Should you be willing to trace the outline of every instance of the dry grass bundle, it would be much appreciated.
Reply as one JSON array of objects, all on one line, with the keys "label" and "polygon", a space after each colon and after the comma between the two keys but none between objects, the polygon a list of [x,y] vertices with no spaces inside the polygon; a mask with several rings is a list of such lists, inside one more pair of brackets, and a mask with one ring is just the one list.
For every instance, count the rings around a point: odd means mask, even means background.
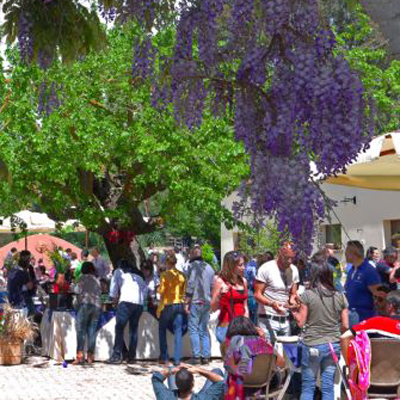
[{"label": "dry grass bundle", "polygon": [[37,325],[26,316],[18,310],[13,309],[8,303],[5,303],[0,318],[0,339],[4,339],[8,341],[21,341],[30,340],[34,338],[38,330]]}]

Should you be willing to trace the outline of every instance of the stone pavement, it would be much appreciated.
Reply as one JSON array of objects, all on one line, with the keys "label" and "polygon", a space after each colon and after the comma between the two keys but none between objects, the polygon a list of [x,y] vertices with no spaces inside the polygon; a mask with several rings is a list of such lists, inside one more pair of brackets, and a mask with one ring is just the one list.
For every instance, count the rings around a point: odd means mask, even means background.
[{"label": "stone pavement", "polygon": [[[116,366],[108,365],[101,363],[96,363],[92,366],[72,366],[70,363],[66,369],[50,360],[40,357],[29,357],[24,364],[16,366],[0,366],[0,400],[7,400],[129,400],[154,400],[151,382],[151,375],[153,371],[161,370],[160,366],[153,362],[140,362],[134,365],[129,365],[124,364]],[[204,378],[196,376],[196,390],[200,390],[204,382]],[[221,367],[221,362],[217,360],[208,366],[209,369]]]}]

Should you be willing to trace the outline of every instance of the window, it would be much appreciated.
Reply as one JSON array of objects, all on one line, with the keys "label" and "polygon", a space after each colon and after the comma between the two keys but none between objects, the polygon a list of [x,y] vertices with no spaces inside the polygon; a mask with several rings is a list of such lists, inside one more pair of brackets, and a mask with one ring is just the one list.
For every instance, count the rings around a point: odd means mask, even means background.
[{"label": "window", "polygon": [[395,248],[400,248],[400,220],[391,220],[390,223],[391,244],[391,245],[397,247]]},{"label": "window", "polygon": [[325,244],[333,244],[334,248],[338,249],[342,248],[342,232],[341,225],[339,224],[334,224],[330,225],[325,225]]}]

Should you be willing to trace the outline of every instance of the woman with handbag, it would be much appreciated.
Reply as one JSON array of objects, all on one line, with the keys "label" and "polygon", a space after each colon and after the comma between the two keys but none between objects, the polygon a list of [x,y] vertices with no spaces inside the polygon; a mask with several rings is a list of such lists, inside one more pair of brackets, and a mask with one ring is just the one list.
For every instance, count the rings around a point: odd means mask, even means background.
[{"label": "woman with handbag", "polygon": [[302,389],[301,400],[313,400],[318,370],[320,370],[322,395],[322,400],[334,400],[334,377],[336,368],[331,351],[333,350],[337,357],[340,357],[340,340],[341,332],[345,332],[349,328],[348,303],[345,295],[337,290],[334,283],[334,276],[332,268],[325,262],[321,263],[312,263],[311,268],[312,273],[310,289],[306,290],[300,297],[300,306],[298,310],[292,310],[294,317],[300,328],[304,327],[303,334],[302,357]]},{"label": "woman with handbag", "polygon": [[249,317],[249,313],[247,301],[247,282],[244,277],[245,267],[245,258],[240,252],[236,251],[227,252],[224,258],[221,272],[215,280],[212,294],[211,305],[211,311],[220,310],[216,332],[217,340],[223,345],[229,325],[234,317],[243,316]]},{"label": "woman with handbag", "polygon": [[85,361],[83,353],[87,334],[88,338],[88,343],[87,358],[88,364],[92,364],[94,361],[94,354],[97,332],[97,327],[101,312],[101,298],[102,290],[100,282],[96,275],[96,270],[94,264],[90,262],[84,262],[82,265],[82,277],[75,290],[78,296],[78,301],[79,307],[77,315],[77,355],[73,365],[83,364]]}]

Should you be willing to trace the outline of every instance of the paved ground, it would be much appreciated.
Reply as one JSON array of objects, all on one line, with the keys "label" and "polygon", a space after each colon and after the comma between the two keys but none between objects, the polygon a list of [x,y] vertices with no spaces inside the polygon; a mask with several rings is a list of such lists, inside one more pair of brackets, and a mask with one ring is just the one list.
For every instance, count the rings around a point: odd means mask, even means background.
[{"label": "paved ground", "polygon": [[[108,366],[102,363],[96,363],[92,366],[75,366],[69,365],[65,368],[46,358],[38,357],[29,357],[24,364],[17,366],[0,366],[0,400],[7,400],[125,400],[129,399],[136,400],[154,400],[150,377],[153,371],[160,370],[160,366],[155,363],[146,363],[142,362],[135,365]],[[204,378],[196,377],[196,385],[199,390],[204,382]],[[220,362],[215,361],[208,368],[222,367]]]}]

